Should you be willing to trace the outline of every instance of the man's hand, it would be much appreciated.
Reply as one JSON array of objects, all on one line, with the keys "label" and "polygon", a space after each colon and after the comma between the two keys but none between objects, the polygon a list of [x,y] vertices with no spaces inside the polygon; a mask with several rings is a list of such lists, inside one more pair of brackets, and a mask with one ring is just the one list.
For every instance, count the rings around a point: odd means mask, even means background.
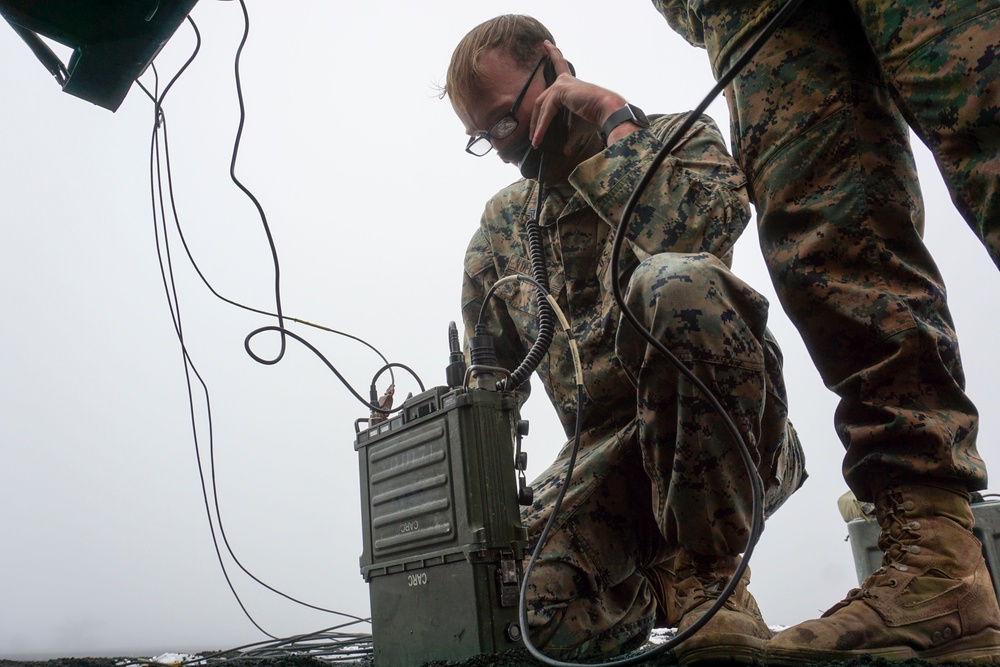
[{"label": "man's hand", "polygon": [[[561,108],[565,108],[582,119],[600,128],[611,114],[626,104],[626,100],[618,94],[590,83],[579,80],[570,73],[569,66],[559,49],[547,40],[542,44],[557,74],[556,81],[537,97],[532,113],[529,134],[533,146],[539,146],[552,120]],[[627,121],[614,129],[608,137],[609,145],[640,126]]]}]

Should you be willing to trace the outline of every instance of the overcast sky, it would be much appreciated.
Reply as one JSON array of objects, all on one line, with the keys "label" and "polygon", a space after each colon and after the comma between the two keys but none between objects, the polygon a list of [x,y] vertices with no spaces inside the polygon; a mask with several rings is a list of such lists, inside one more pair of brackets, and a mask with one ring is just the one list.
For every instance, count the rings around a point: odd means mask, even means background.
[{"label": "overcast sky", "polygon": [[[0,247],[0,343],[0,659],[221,649],[266,638],[246,619],[222,576],[202,498],[183,364],[158,266],[148,174],[153,112],[150,100],[135,86],[116,114],[63,93],[13,32],[0,23],[0,207],[4,237]],[[265,208],[281,262],[281,295],[285,313],[364,337],[391,359],[413,367],[428,387],[444,382],[448,322],[458,319],[462,255],[487,199],[517,175],[492,155],[480,160],[464,154],[463,128],[437,92],[455,43],[474,25],[499,13],[531,13],[546,23],[581,77],[614,89],[649,113],[691,109],[712,86],[705,56],[672,33],[647,0],[611,4],[594,1],[288,2],[249,2],[251,29],[242,64],[247,116],[237,173]],[[359,573],[361,531],[354,421],[367,413],[315,357],[294,341],[276,366],[257,365],[242,349],[247,332],[273,322],[213,298],[184,258],[174,235],[171,248],[187,348],[211,395],[219,505],[229,541],[243,565],[268,584],[308,603],[367,616],[367,589]],[[201,53],[166,99],[174,190],[181,224],[197,263],[218,293],[256,308],[273,309],[274,272],[257,211],[227,177],[238,117],[232,64],[244,24],[239,3],[202,0],[192,14],[203,36]],[[779,308],[751,231],[739,243],[735,270],[772,300],[771,325],[783,348],[792,416],[806,449],[811,479],[769,523],[752,561],[752,588],[769,623],[788,625],[818,615],[857,583],[846,529],[835,502],[846,489],[840,473],[842,450],[831,425],[836,399],[823,387],[796,333]],[[1000,369],[993,347],[1000,277],[951,204],[926,151],[917,147],[928,212],[927,237],[948,283],[972,396],[984,413],[979,447],[988,464],[997,465],[996,382]],[[282,637],[334,625],[340,619],[291,603],[252,582],[226,557],[224,562],[247,609],[268,632]],[[382,362],[365,347],[329,334],[298,328],[363,392]],[[542,471],[562,441],[561,431],[541,391],[528,404],[530,477]],[[156,60],[162,82],[172,76],[194,46],[193,30],[185,23]],[[203,395],[197,393],[202,464],[209,466]],[[709,113],[727,128],[725,105],[716,101]],[[397,395],[417,390],[400,375]],[[276,349],[265,337],[260,352]]]}]

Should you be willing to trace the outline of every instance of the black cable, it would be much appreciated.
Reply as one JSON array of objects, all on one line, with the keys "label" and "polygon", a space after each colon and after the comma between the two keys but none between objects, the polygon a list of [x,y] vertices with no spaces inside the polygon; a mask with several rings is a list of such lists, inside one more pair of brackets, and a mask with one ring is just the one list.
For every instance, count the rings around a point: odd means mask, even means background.
[{"label": "black cable", "polygon": [[[173,191],[172,173],[166,124],[162,126],[164,162],[166,169],[168,192],[176,231],[190,263],[206,288],[217,298],[226,303],[250,312],[273,317],[281,317],[273,313],[246,305],[226,297],[217,291],[204,274],[194,257],[182,229]],[[389,365],[388,359],[372,344],[357,336],[298,318],[288,316],[284,316],[285,320],[298,323],[354,340],[364,345],[370,349],[382,360],[383,364]],[[343,376],[336,375],[353,394],[358,395]],[[251,357],[260,363],[267,364],[271,362],[251,353]],[[390,370],[392,382],[396,381]]]},{"label": "black cable", "polygon": [[[142,83],[142,82],[137,79],[136,78],[135,82],[139,87],[154,104],[156,103],[156,99],[155,95],[146,88]],[[155,68],[151,63],[151,66],[155,72]]]},{"label": "black cable", "polygon": [[[158,94],[159,78],[154,64],[154,89],[152,93],[140,83],[140,88],[154,101],[154,128],[150,152],[150,181],[155,242],[162,280],[176,334],[181,345],[195,453],[203,500],[216,554],[227,584],[245,615],[262,633],[270,635],[259,626],[249,613],[239,596],[226,569],[216,536],[201,457],[191,375],[193,371],[204,391],[210,443],[212,442],[212,426],[211,403],[207,385],[190,358],[184,340],[168,239],[166,235],[165,214],[163,207],[162,171],[159,165],[159,140],[157,130],[165,125],[165,116],[160,105],[163,98]],[[166,265],[160,242],[157,209],[157,191],[160,199],[160,211],[164,213],[161,218],[164,222],[164,236],[163,247],[166,253]],[[194,53],[172,80],[171,85],[194,58],[200,46],[200,36],[194,22],[189,18],[198,38],[198,43]],[[214,488],[214,463],[212,472]]]},{"label": "black cable", "polygon": [[[167,262],[169,269],[169,289],[173,294],[171,305],[172,314],[176,307],[175,326],[183,350],[189,395],[189,399],[198,465],[213,541],[224,576],[245,615],[265,635],[275,638],[255,621],[243,603],[233,584],[221,555],[221,550],[216,537],[215,526],[217,521],[219,534],[230,556],[239,568],[254,581],[263,587],[297,604],[320,611],[339,615],[363,621],[360,617],[305,602],[287,594],[263,581],[251,572],[236,555],[230,543],[222,520],[216,473],[214,442],[214,429],[212,420],[211,401],[207,385],[196,368],[188,352],[184,341],[180,318],[178,300],[174,281],[169,249],[169,243],[164,225],[164,247],[167,253]],[[207,484],[204,477],[192,391],[190,385],[189,368],[197,377],[203,389],[208,422],[210,479],[212,490],[211,494],[215,512],[214,523],[209,505]],[[165,115],[160,113],[161,126],[165,131],[166,125]],[[160,209],[164,210],[161,191],[161,200]]]},{"label": "black cable", "polygon": [[69,78],[69,74],[61,60],[43,40],[34,32],[8,19],[10,26],[25,42],[36,57],[61,87],[65,87]]},{"label": "black cable", "polygon": [[[265,359],[251,352],[251,357],[260,364],[271,365],[276,364],[282,357],[286,348],[285,337],[288,331],[283,324],[285,319],[352,339],[368,347],[380,357],[384,364],[390,364],[385,356],[371,344],[359,337],[301,319],[285,316],[281,307],[280,288],[280,267],[277,250],[266,215],[258,199],[237,177],[235,171],[246,118],[246,110],[243,97],[240,69],[241,55],[247,41],[249,32],[249,16],[244,0],[239,0],[244,19],[244,29],[234,62],[235,83],[239,108],[239,120],[230,165],[230,178],[251,201],[257,210],[266,236],[274,267],[275,279],[274,283],[276,312],[272,313],[244,305],[223,296],[214,289],[202,272],[195,261],[178,222],[177,227],[180,238],[191,262],[202,281],[214,295],[225,302],[255,313],[276,317],[278,321],[278,327],[274,330],[279,332],[281,343],[280,351],[274,359]],[[354,395],[358,395],[342,376],[336,374]],[[390,376],[394,384],[395,379],[390,370]]]},{"label": "black cable", "polygon": [[263,633],[267,634],[249,613],[239,596],[225,566],[217,540],[211,513],[198,436],[198,428],[191,374],[196,376],[204,392],[210,442],[212,437],[212,427],[211,404],[207,386],[188,353],[184,340],[183,329],[168,239],[165,226],[165,217],[161,216],[164,226],[164,237],[161,245],[157,212],[157,193],[159,197],[159,211],[165,213],[162,180],[153,175],[162,173],[159,164],[159,139],[158,130],[165,119],[161,105],[167,91],[194,58],[200,47],[200,34],[195,49],[191,57],[169,83],[162,95],[157,95],[154,107],[154,126],[151,149],[150,164],[151,193],[153,201],[154,231],[158,259],[163,283],[176,335],[181,345],[193,438],[204,504],[209,520],[215,550],[227,584],[247,618]]},{"label": "black cable", "polygon": [[[240,606],[251,622],[264,634],[273,638],[251,616],[237,593],[226,569],[215,533],[215,526],[209,505],[207,486],[204,476],[198,440],[193,395],[188,368],[196,374],[203,387],[209,423],[209,440],[212,492],[219,532],[229,554],[244,573],[260,585],[298,604],[321,611],[340,615],[360,621],[360,617],[310,604],[290,596],[262,581],[246,568],[235,554],[228,540],[222,519],[215,474],[214,439],[211,416],[211,403],[207,385],[198,373],[184,345],[182,328],[180,324],[178,301],[170,260],[166,226],[166,210],[163,199],[162,167],[159,166],[160,146],[156,129],[163,129],[163,154],[165,159],[169,200],[174,217],[175,227],[190,261],[201,279],[213,294],[224,301],[251,311],[266,314],[267,312],[245,306],[222,296],[213,288],[196,263],[184,237],[176,207],[176,201],[174,196],[169,156],[169,146],[165,118],[162,108],[162,101],[169,89],[194,58],[194,54],[190,59],[171,81],[162,95],[151,95],[145,87],[140,85],[143,89],[154,101],[158,99],[154,130],[154,144],[160,193],[160,209],[164,226],[164,246],[167,252],[170,278],[168,280],[161,256],[161,269],[168,295],[168,299],[178,336],[181,342],[185,361],[185,372],[188,378],[189,407],[192,415],[192,427],[195,433],[196,455],[210,527],[217,554],[224,576]],[[286,318],[300,323],[351,338],[366,345],[380,356],[385,364],[379,372],[396,367],[403,367],[415,377],[422,391],[424,386],[414,372],[401,364],[390,364],[378,350],[360,338],[297,318]],[[278,271],[276,250],[261,207],[255,197],[240,183],[236,181],[238,186],[247,194],[256,205],[264,223],[275,264],[276,276]],[[231,164],[231,176],[235,179],[234,170],[245,112],[240,94],[241,121]],[[284,353],[284,337],[288,332],[282,330],[282,352],[275,360],[265,360],[251,352],[251,356],[260,363],[276,363]],[[307,344],[337,375],[357,397],[357,393],[347,382],[315,348]],[[200,37],[195,23],[188,17],[196,34],[197,42],[195,55],[200,47]],[[280,323],[285,319],[280,311],[280,294],[278,294],[278,318]],[[248,24],[246,24],[243,41],[239,48],[245,43]],[[239,58],[238,54],[236,67],[238,76]],[[154,223],[155,219],[155,194],[154,196]],[[375,410],[385,411],[374,405]],[[244,4],[244,15],[246,19],[246,9]],[[151,178],[154,169],[151,164]],[[160,246],[157,239],[158,254]],[[276,280],[276,291],[279,284]],[[238,91],[240,86],[237,80]]]},{"label": "black cable", "polygon": [[[565,480],[558,493],[550,514],[541,532],[523,573],[519,596],[518,617],[522,632],[522,640],[529,653],[537,659],[549,665],[574,667],[580,663],[570,663],[559,661],[544,655],[531,641],[527,613],[527,593],[529,576],[550,532],[570,484],[578,453],[582,428],[583,385],[577,383],[577,405],[574,440],[567,466]],[[636,664],[635,662],[623,661],[603,664],[624,665]],[[643,660],[648,659],[648,654]]]},{"label": "black cable", "polygon": [[[211,403],[207,385],[191,359],[184,340],[183,327],[166,226],[166,212],[159,146],[159,130],[165,123],[165,115],[162,109],[163,100],[170,89],[195,58],[200,49],[201,39],[194,21],[188,17],[196,35],[196,45],[193,53],[169,82],[162,94],[157,95],[154,107],[154,123],[150,161],[150,174],[153,203],[154,231],[161,274],[175,331],[181,346],[195,451],[204,502],[209,521],[214,547],[226,582],[245,615],[255,627],[267,636],[273,637],[262,628],[251,615],[239,596],[225,566],[215,531],[201,456],[191,375],[192,371],[201,385],[204,394],[212,463],[211,470],[213,492],[215,487],[214,449]],[[162,222],[163,229],[162,251],[158,227]],[[157,223],[157,209],[161,214]]]},{"label": "black cable", "polygon": [[[369,343],[359,337],[301,319],[285,316],[282,310],[280,294],[280,268],[277,251],[266,215],[258,199],[237,177],[235,172],[246,116],[240,72],[240,62],[243,49],[247,41],[249,32],[249,15],[244,0],[240,0],[244,21],[244,31],[237,50],[234,66],[236,89],[240,112],[238,126],[230,166],[230,175],[232,180],[256,207],[266,235],[275,271],[275,292],[276,314],[250,307],[227,298],[217,292],[207,279],[194,259],[182,231],[175,211],[176,226],[184,248],[197,274],[212,294],[227,303],[255,313],[276,317],[279,323],[277,327],[266,327],[259,329],[247,336],[245,347],[249,355],[257,362],[268,365],[277,363],[282,357],[286,348],[285,337],[290,332],[282,325],[285,319],[346,337],[366,345],[378,355],[386,366],[394,367],[398,364],[390,364],[382,353]],[[252,352],[248,344],[249,339],[264,330],[271,330],[279,332],[281,340],[281,349],[276,358],[266,359]],[[309,345],[310,349],[316,353],[356,397],[360,396],[340,373],[313,347]],[[363,399],[359,399],[367,407],[372,407]],[[423,386],[417,378],[422,390]],[[297,338],[304,343],[304,339]]]},{"label": "black cable", "polygon": [[[346,380],[327,358],[314,346],[302,337],[289,330],[281,329],[280,333],[297,341],[315,354],[344,384],[351,393],[364,405],[374,411],[387,414],[402,409],[401,407],[394,410],[385,409],[364,399]],[[244,341],[245,351],[255,360],[264,363],[250,347],[250,342],[253,337],[265,331],[279,331],[279,327],[272,325],[258,328],[248,334]],[[406,365],[396,362],[386,364],[376,375],[376,379],[386,368],[397,367],[406,370],[417,382],[421,391],[425,390],[424,386],[418,375]]]},{"label": "black cable", "polygon": [[[202,282],[213,296],[226,303],[244,310],[265,316],[279,318],[281,315],[265,310],[252,307],[229,298],[217,291],[202,271],[191,250],[179,221],[173,190],[169,144],[165,127],[163,149],[167,170],[168,186],[176,231],[191,265]],[[284,315],[284,319],[344,337],[360,343],[372,350],[385,364],[389,363],[384,354],[367,341],[357,336],[299,318]],[[140,82],[136,81],[139,86],[155,104],[156,98]],[[155,63],[151,65],[155,76]],[[240,142],[237,138],[236,147],[238,148]],[[235,150],[233,160],[235,159]],[[272,254],[274,249],[272,245]]]},{"label": "black cable", "polygon": [[550,346],[554,336],[554,316],[552,309],[544,296],[550,291],[539,222],[545,198],[542,181],[546,153],[542,152],[540,158],[536,183],[538,190],[535,215],[530,217],[525,223],[529,258],[532,276],[538,283],[541,289],[536,292],[536,302],[538,310],[539,330],[535,340],[524,359],[509,377],[498,382],[498,390],[515,390],[527,381],[533,371],[537,368]]},{"label": "black cable", "polygon": [[[187,17],[195,31],[197,41],[194,53],[169,83],[162,94],[152,96],[156,102],[150,171],[153,196],[154,229],[161,272],[176,333],[182,347],[196,455],[203,496],[218,560],[230,589],[247,618],[265,635],[274,638],[255,621],[238,594],[225,566],[216,535],[201,456],[195,407],[190,374],[194,373],[202,386],[208,423],[212,494],[219,531],[228,552],[243,572],[260,585],[298,604],[321,611],[351,618],[357,622],[366,620],[359,617],[304,602],[286,594],[262,581],[247,569],[235,554],[228,540],[222,520],[216,480],[216,470],[214,452],[214,430],[212,422],[211,401],[207,385],[195,366],[185,345],[178,298],[166,225],[166,206],[164,202],[163,168],[160,164],[160,148],[159,133],[162,128],[167,168],[167,190],[176,226],[180,229],[169,164],[169,153],[167,149],[166,119],[162,107],[162,102],[170,88],[196,56],[200,47],[201,39],[194,21]],[[157,221],[157,190],[159,194],[159,209],[163,226],[163,249],[166,254],[166,264],[162,253]]]},{"label": "black cable", "polygon": [[246,7],[245,0],[239,0],[244,19],[244,31],[236,53],[234,69],[236,89],[240,112],[238,127],[235,140],[230,167],[230,177],[237,187],[247,196],[257,209],[267,240],[270,249],[274,271],[274,294],[280,341],[280,350],[275,358],[267,360],[256,358],[259,363],[270,365],[276,364],[283,357],[286,346],[284,320],[281,303],[280,286],[280,267],[276,248],[268,221],[262,206],[256,197],[237,177],[235,171],[240,144],[245,123],[245,110],[240,73],[240,61],[243,49],[247,41],[249,32],[249,15]]},{"label": "black cable", "polygon": [[[178,662],[177,666],[218,665],[232,665],[251,661],[256,664],[263,660],[293,656],[320,660],[324,662],[358,664],[357,661],[369,660],[372,654],[372,637],[370,633],[342,632],[341,629],[358,624],[352,621],[313,632],[247,644],[228,649],[189,656]],[[154,666],[163,664],[152,660],[135,660],[129,664]]]}]

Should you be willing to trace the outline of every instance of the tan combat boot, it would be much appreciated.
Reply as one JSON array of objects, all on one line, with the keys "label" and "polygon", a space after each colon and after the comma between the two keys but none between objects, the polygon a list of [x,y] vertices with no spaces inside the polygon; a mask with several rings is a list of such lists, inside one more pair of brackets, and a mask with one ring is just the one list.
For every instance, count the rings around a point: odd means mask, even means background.
[{"label": "tan combat boot", "polygon": [[[685,667],[709,664],[740,664],[745,665],[762,664],[767,643],[772,634],[762,617],[756,602],[747,589],[749,574],[748,568],[732,594],[714,616],[692,636],[680,644],[675,650],[679,664]],[[682,632],[693,625],[715,602],[736,569],[739,559],[732,557],[706,559],[692,557],[682,552],[678,557],[675,567],[676,580],[671,604],[667,608],[670,615],[676,617],[678,632]]]},{"label": "tan combat boot", "polygon": [[682,611],[676,595],[678,578],[676,571],[676,558],[672,558],[662,563],[642,569],[641,573],[647,580],[657,605],[654,628],[676,628],[680,620]]},{"label": "tan combat boot", "polygon": [[848,659],[866,654],[891,660],[921,659],[934,663],[963,662],[977,664],[1000,664],[1000,615],[996,595],[982,555],[982,546],[971,530],[974,524],[967,494],[930,486],[901,486],[878,493],[876,500],[877,518],[882,529],[877,543],[883,552],[882,567],[820,618],[802,623],[777,634],[768,645],[767,658],[769,665],[795,665]]}]

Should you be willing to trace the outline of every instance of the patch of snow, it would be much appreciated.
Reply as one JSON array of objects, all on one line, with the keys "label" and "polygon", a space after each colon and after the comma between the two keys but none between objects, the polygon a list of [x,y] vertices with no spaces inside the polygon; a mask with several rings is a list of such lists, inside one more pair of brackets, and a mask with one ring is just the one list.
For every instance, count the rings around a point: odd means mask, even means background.
[{"label": "patch of snow", "polygon": [[151,658],[150,662],[167,665],[194,664],[201,664],[196,662],[203,656],[178,653],[165,653],[161,655]]}]

